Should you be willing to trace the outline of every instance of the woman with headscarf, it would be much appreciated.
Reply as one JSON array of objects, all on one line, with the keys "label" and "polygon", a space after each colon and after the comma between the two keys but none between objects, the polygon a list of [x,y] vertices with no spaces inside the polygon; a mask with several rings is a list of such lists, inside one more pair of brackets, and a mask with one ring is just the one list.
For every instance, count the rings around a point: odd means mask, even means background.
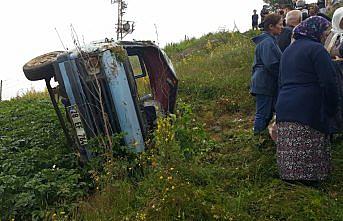
[{"label": "woman with headscarf", "polygon": [[328,135],[329,131],[328,118],[335,114],[337,105],[337,88],[335,82],[335,70],[330,57],[323,44],[330,28],[330,22],[323,18],[318,16],[312,16],[301,23],[294,30],[294,43],[289,46],[285,51],[281,59],[279,83],[279,94],[276,109],[277,123],[278,127],[277,136],[277,159],[280,175],[283,180],[307,182],[324,180],[328,175],[331,168],[330,163],[331,155]]},{"label": "woman with headscarf", "polygon": [[331,120],[331,133],[343,132],[343,61],[342,57],[343,57],[342,51],[343,47],[343,7],[339,7],[334,13],[332,21],[332,27],[331,32],[327,39],[325,43],[325,47],[330,54],[335,66],[336,70],[336,83],[339,89],[338,92],[339,93],[338,100],[339,100],[338,111],[335,116]]},{"label": "woman with headscarf", "polygon": [[333,58],[339,57],[340,55],[338,50],[340,45],[343,41],[343,7],[339,7],[334,13],[332,21],[332,29],[330,34],[327,39],[325,43],[325,47]]}]

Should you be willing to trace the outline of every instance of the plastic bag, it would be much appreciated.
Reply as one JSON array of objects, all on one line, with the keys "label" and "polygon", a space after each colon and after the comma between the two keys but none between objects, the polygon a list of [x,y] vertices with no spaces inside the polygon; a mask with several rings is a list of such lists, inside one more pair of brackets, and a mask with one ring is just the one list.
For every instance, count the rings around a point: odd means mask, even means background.
[{"label": "plastic bag", "polygon": [[272,140],[275,142],[277,141],[277,126],[276,122],[274,122],[268,126],[269,133]]}]

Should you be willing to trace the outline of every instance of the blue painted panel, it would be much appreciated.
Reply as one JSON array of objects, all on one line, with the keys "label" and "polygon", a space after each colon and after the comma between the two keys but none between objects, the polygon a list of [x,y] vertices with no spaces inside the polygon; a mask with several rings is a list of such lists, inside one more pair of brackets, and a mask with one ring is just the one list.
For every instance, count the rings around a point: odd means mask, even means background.
[{"label": "blue painted panel", "polygon": [[[62,62],[58,64],[62,77],[65,89],[69,99],[69,101],[71,105],[68,109],[69,113],[72,114],[75,112],[79,114],[79,112],[77,108],[75,97],[72,90],[70,80],[68,75],[73,74],[77,74],[77,72],[68,73],[65,64],[67,63],[71,64],[70,63],[69,59],[68,61]],[[89,159],[91,158],[91,153],[86,149],[84,145],[87,144],[87,140],[85,134],[84,128],[81,125],[81,128],[78,128],[74,125],[77,135],[80,145],[81,145],[80,149],[80,153]]]},{"label": "blue painted panel", "polygon": [[65,62],[62,62],[58,64],[63,80],[64,86],[66,90],[69,100],[72,106],[76,104],[75,98],[71,87],[70,81],[68,77],[65,65]]},{"label": "blue painted panel", "polygon": [[110,54],[112,53],[108,50],[103,53],[102,60],[102,65],[107,78],[112,96],[113,101],[116,109],[121,130],[125,133],[124,136],[125,143],[135,152],[140,152],[144,151],[144,142],[142,133],[136,111],[125,70],[123,64],[117,61],[115,57]]}]

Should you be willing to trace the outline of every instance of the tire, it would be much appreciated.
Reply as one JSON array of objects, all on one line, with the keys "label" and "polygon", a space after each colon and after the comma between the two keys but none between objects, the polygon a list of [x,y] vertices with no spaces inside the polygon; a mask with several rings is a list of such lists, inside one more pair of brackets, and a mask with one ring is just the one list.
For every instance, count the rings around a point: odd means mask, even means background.
[{"label": "tire", "polygon": [[33,59],[26,63],[23,67],[23,71],[27,79],[31,81],[36,81],[46,79],[50,79],[55,75],[54,70],[53,64],[56,60],[59,55],[65,52],[61,51],[55,51],[45,54],[44,54]]}]

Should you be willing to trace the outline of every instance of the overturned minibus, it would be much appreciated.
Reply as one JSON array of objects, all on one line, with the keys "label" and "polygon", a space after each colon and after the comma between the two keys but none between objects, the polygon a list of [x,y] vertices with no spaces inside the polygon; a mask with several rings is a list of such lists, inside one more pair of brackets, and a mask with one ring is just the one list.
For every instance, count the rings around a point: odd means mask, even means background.
[{"label": "overturned minibus", "polygon": [[[27,79],[33,81],[45,80],[48,91],[53,105],[69,144],[76,147],[82,161],[86,161],[93,155],[87,148],[87,139],[108,134],[113,135],[117,133],[123,133],[123,141],[130,150],[137,153],[144,151],[145,143],[149,133],[155,128],[157,116],[164,116],[169,113],[173,113],[175,108],[178,86],[178,80],[172,64],[169,58],[157,45],[149,41],[123,41],[117,42],[107,39],[82,46],[78,46],[74,49],[69,51],[60,51],[48,53],[32,59],[23,66],[24,73]],[[67,130],[65,119],[71,123],[73,130],[72,134]],[[67,114],[66,118],[62,114],[60,101],[65,108]],[[53,80],[56,87],[50,86]]]}]

